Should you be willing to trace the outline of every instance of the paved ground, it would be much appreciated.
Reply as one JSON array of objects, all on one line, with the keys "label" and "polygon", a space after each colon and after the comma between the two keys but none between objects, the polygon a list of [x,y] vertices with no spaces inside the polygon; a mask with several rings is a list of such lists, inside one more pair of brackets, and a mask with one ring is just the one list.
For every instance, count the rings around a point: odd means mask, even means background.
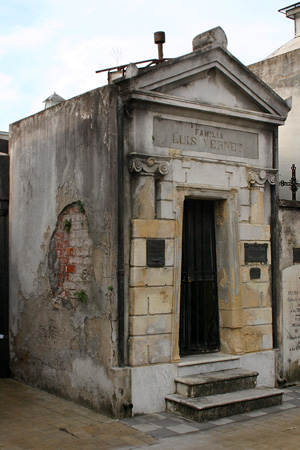
[{"label": "paved ground", "polygon": [[0,379],[0,450],[28,449],[33,450],[71,450],[75,449],[90,450],[134,449],[149,443],[157,442],[157,440],[149,435],[101,414],[96,413],[75,404],[17,382],[11,379]]},{"label": "paved ground", "polygon": [[275,450],[300,450],[300,409],[295,409],[259,418],[246,422],[220,426],[206,431],[193,433],[178,437],[173,437],[162,440],[159,444],[155,444],[151,446],[143,446],[138,450],[187,450]]},{"label": "paved ground", "polygon": [[190,450],[201,449],[217,450],[221,449],[240,450],[300,449],[300,387],[285,388],[283,405],[201,424],[181,418],[173,414],[165,412],[118,421],[94,412],[36,389],[21,384],[11,379],[0,379],[0,450],[28,449],[33,450],[51,449],[63,450],[124,449],[157,450],[186,449]]}]

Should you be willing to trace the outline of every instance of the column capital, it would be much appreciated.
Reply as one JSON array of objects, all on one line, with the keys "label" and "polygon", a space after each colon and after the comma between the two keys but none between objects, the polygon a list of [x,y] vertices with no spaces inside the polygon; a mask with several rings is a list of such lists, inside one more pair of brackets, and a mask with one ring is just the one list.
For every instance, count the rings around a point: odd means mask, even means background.
[{"label": "column capital", "polygon": [[168,174],[170,169],[170,162],[169,164],[170,159],[166,157],[160,156],[155,156],[143,154],[132,153],[128,155],[129,163],[129,171],[131,172],[140,173],[144,175],[150,175],[154,176],[155,174],[159,174],[163,176]]},{"label": "column capital", "polygon": [[255,168],[251,168],[248,173],[249,177],[249,182],[250,186],[254,186],[261,187],[268,181],[270,185],[275,185],[278,179],[278,174],[276,169],[267,169]]}]

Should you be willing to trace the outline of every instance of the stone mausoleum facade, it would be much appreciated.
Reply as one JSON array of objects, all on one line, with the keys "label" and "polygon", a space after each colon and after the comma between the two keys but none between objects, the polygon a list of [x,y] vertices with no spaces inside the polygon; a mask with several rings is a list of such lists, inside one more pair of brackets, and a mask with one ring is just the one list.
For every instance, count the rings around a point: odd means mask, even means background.
[{"label": "stone mausoleum facade", "polygon": [[285,102],[228,52],[226,36],[220,27],[194,38],[192,53],[142,70],[131,64],[123,75],[110,84],[67,101],[11,125],[10,132],[11,191],[10,204],[10,324],[11,370],[15,378],[96,408],[105,408],[118,416],[164,410],[164,395],[174,393],[174,380],[180,367],[196,366],[201,358],[222,355],[226,358],[239,358],[241,366],[259,371],[259,383],[274,386],[276,378],[276,331],[278,262],[273,242],[276,233],[277,169],[277,126],[284,124],[289,108]]}]

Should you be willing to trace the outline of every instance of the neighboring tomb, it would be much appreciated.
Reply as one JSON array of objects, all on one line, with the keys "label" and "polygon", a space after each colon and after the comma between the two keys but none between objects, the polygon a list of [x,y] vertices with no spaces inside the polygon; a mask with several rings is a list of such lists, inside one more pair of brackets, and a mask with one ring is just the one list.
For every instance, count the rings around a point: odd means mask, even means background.
[{"label": "neighboring tomb", "polygon": [[281,96],[288,99],[288,103],[292,107],[285,125],[279,132],[279,175],[281,182],[279,189],[279,219],[278,224],[279,230],[278,239],[279,281],[279,290],[277,312],[274,316],[277,322],[277,346],[279,350],[279,372],[281,381],[300,381],[300,348],[298,348],[298,341],[296,329],[297,292],[300,289],[298,271],[300,261],[297,257],[297,250],[300,246],[298,234],[300,221],[299,210],[299,201],[290,201],[300,199],[298,190],[299,186],[295,165],[299,175],[300,166],[299,149],[300,145],[299,126],[300,96],[300,1],[279,10],[289,19],[294,20],[295,32],[294,38],[275,51],[263,61],[253,64],[249,68]]},{"label": "neighboring tomb", "polygon": [[300,213],[300,202],[296,201],[286,201],[282,200],[279,204],[279,257],[281,274],[280,281],[280,289],[281,299],[278,319],[280,335],[279,346],[280,350],[279,367],[280,378],[289,382],[300,381],[300,303],[300,261],[299,257],[300,243],[299,233]]},{"label": "neighboring tomb", "polygon": [[9,167],[8,144],[8,132],[0,132],[0,377],[8,377],[10,373],[9,370],[9,359],[8,336],[8,254],[8,211],[9,189]]}]

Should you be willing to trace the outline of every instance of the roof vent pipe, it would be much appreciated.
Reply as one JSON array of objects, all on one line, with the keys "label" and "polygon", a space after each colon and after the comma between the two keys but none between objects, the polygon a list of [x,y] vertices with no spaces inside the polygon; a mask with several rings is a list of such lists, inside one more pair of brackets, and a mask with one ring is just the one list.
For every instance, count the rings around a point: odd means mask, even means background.
[{"label": "roof vent pipe", "polygon": [[163,60],[163,45],[165,42],[165,32],[161,31],[159,31],[154,33],[154,41],[158,46],[158,60],[161,61]]}]

